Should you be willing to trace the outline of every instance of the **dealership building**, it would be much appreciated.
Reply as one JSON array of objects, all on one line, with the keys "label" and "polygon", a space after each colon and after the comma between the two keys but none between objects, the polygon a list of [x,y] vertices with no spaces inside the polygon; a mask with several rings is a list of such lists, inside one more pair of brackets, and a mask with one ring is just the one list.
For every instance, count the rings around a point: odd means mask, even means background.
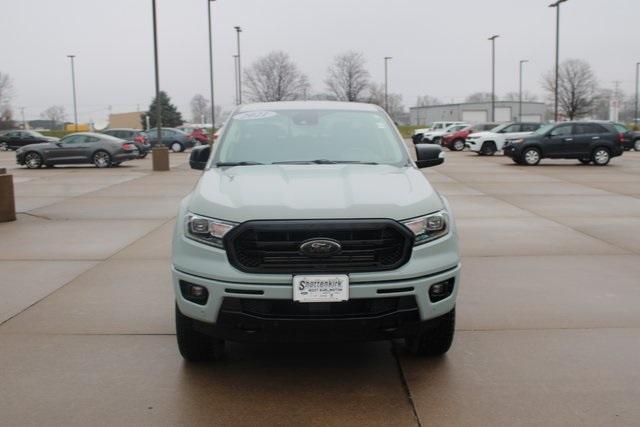
[{"label": "dealership building", "polygon": [[545,115],[546,105],[541,102],[522,102],[522,117],[518,119],[519,109],[519,105],[518,101],[495,101],[495,119],[491,121],[491,102],[481,102],[435,105],[416,107],[410,107],[410,123],[413,125],[427,125],[437,121],[461,121],[473,124],[493,121],[499,123],[503,122],[516,121],[542,122]]}]

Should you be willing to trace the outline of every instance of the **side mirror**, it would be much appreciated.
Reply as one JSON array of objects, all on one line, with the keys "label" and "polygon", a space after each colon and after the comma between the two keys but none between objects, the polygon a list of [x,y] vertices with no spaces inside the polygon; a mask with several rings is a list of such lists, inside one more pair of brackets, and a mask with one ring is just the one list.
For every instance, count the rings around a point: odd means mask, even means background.
[{"label": "side mirror", "polygon": [[203,145],[205,146],[194,147],[191,152],[189,161],[192,169],[201,170],[205,168],[211,152],[211,147],[207,145]]},{"label": "side mirror", "polygon": [[62,147],[62,142],[57,141],[55,142],[53,143],[58,147]]},{"label": "side mirror", "polygon": [[429,144],[416,144],[415,146],[417,159],[415,164],[420,168],[425,168],[439,165],[444,163],[444,153],[441,147],[437,145]]}]

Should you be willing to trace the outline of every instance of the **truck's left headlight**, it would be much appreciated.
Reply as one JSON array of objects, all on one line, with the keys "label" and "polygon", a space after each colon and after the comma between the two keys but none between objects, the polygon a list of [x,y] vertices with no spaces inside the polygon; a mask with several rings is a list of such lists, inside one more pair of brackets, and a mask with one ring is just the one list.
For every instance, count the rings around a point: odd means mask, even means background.
[{"label": "truck's left headlight", "polygon": [[188,213],[185,218],[185,235],[189,238],[205,244],[219,248],[223,248],[223,236],[238,224],[236,223],[205,217],[199,215]]},{"label": "truck's left headlight", "polygon": [[424,216],[403,221],[401,222],[415,234],[415,241],[414,245],[420,245],[434,240],[444,236],[449,232],[449,220],[448,213],[444,210]]}]

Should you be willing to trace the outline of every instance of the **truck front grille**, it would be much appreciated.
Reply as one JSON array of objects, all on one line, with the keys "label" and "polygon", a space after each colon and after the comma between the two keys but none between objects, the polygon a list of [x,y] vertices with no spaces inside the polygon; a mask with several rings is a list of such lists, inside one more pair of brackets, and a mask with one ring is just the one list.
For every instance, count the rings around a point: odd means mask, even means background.
[{"label": "truck front grille", "polygon": [[[270,221],[251,221],[243,223],[232,230],[225,236],[225,247],[231,264],[242,271],[254,273],[340,273],[389,270],[397,268],[407,262],[410,257],[413,244],[413,236],[410,231],[396,221],[385,219],[373,220],[326,220]],[[340,244],[341,250],[332,256],[322,257],[310,257],[300,251],[301,244],[313,238],[321,238],[334,240]]]}]

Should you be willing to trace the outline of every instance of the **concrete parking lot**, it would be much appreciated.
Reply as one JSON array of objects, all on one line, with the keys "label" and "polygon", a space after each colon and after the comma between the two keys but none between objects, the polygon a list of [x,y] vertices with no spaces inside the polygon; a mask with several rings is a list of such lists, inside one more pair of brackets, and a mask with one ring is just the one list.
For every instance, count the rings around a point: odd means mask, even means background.
[{"label": "concrete parking lot", "polygon": [[405,354],[401,343],[266,346],[230,344],[226,361],[209,365],[186,365],[178,353],[174,337],[172,288],[170,282],[170,238],[178,202],[190,190],[200,174],[188,169],[187,154],[171,154],[172,171],[152,173],[150,159],[129,162],[119,168],[63,167],[36,170],[16,169],[13,153],[0,152],[0,167],[7,167],[14,176],[19,221],[0,225],[0,425],[13,425],[495,425],[638,425],[640,416],[640,152],[628,152],[606,167],[584,166],[572,161],[544,161],[536,168],[517,166],[504,157],[480,157],[468,152],[448,153],[445,165],[424,171],[434,185],[450,199],[457,220],[463,255],[463,280],[459,298],[457,332],[452,350],[440,360],[417,359]]}]

